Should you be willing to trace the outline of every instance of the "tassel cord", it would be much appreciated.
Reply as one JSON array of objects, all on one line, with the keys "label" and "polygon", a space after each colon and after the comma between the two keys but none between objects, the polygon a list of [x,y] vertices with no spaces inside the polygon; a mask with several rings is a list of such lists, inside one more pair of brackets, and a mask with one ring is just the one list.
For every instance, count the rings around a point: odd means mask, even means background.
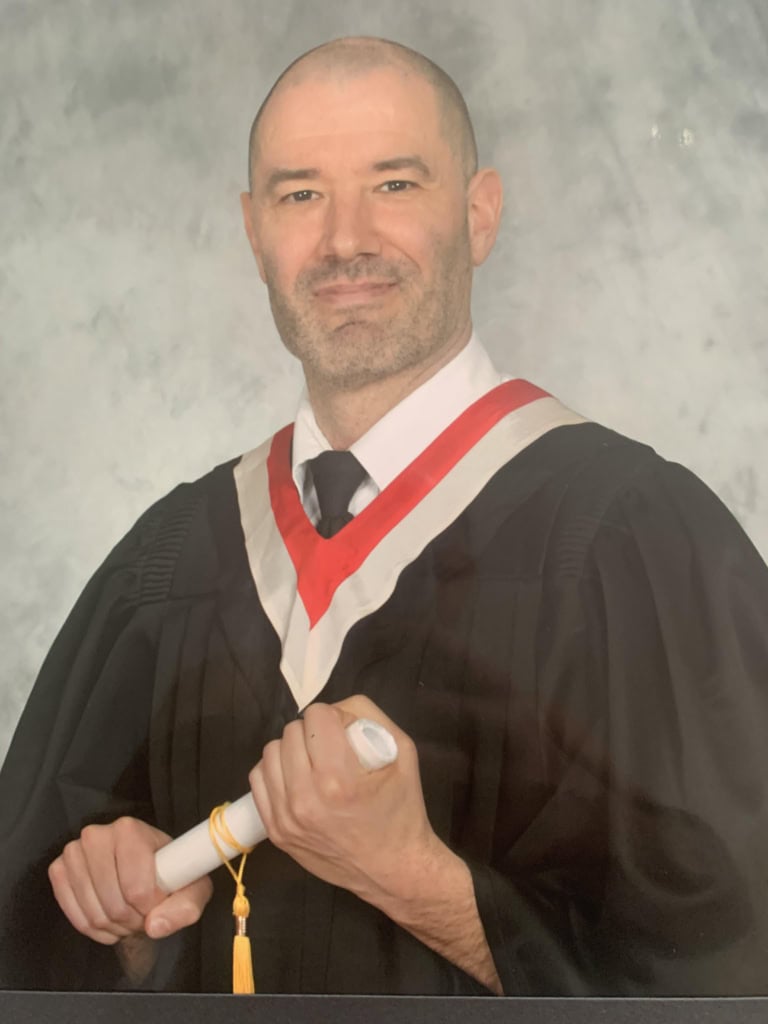
[{"label": "tassel cord", "polygon": [[[222,862],[232,877],[236,887],[236,893],[233,903],[232,913],[235,918],[235,934],[233,944],[233,994],[251,994],[255,991],[250,940],[247,935],[247,919],[250,913],[250,906],[242,879],[247,856],[254,847],[243,847],[231,833],[224,818],[224,811],[229,804],[225,803],[214,808],[209,817],[209,836]],[[242,855],[237,871],[232,867],[222,846],[222,842]]]}]

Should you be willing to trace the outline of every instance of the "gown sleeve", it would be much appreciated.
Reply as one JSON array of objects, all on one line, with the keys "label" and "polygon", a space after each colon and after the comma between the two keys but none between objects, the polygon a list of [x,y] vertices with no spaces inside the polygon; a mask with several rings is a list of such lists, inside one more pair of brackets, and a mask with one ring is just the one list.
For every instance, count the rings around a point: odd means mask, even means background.
[{"label": "gown sleeve", "polygon": [[[574,517],[553,542],[537,641],[538,729],[549,796],[526,831],[511,842],[497,845],[490,865],[471,864],[480,914],[505,992],[526,994],[751,995],[768,992],[768,743],[768,569],[729,512],[692,473],[656,458],[640,460],[630,479],[606,504],[597,522],[591,514]],[[598,479],[586,479],[586,490],[605,489]],[[515,799],[515,782],[509,781],[505,800]]]},{"label": "gown sleeve", "polygon": [[154,674],[153,608],[166,597],[173,573],[174,559],[185,528],[184,502],[170,496],[149,510],[112,552],[87,585],[50,650],[19,723],[0,777],[0,988],[111,989],[122,984],[114,950],[91,942],[74,931],[54,901],[47,875],[47,866],[86,823],[111,821],[124,814],[153,821],[146,756]]}]

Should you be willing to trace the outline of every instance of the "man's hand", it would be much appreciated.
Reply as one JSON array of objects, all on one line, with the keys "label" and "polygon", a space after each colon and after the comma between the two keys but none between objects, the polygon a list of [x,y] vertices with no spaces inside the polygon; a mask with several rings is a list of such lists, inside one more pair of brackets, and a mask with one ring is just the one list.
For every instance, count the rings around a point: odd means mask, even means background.
[{"label": "man's hand", "polygon": [[[105,826],[91,825],[83,829],[80,838],[67,844],[62,853],[50,866],[48,872],[56,900],[75,929],[97,942],[111,945],[141,933],[159,939],[197,921],[212,894],[212,883],[206,877],[169,896],[156,887],[154,853],[171,840],[168,835],[136,819],[125,817]],[[136,942],[128,942],[125,949],[136,948]]]},{"label": "man's hand", "polygon": [[[303,719],[288,724],[281,739],[268,744],[258,765],[249,773],[252,793],[270,840],[318,878],[349,890],[376,907],[415,936],[497,993],[501,988],[477,910],[470,870],[435,834],[429,822],[420,783],[417,752],[413,741],[367,698],[356,695],[335,705],[314,704],[306,709]],[[343,729],[358,716],[377,721],[390,731],[398,744],[398,760],[382,769],[369,773],[360,766]]]},{"label": "man's hand", "polygon": [[[320,878],[348,889],[372,903],[379,890],[389,890],[396,881],[405,860],[425,860],[438,842],[429,824],[420,786],[417,755],[413,742],[368,699],[358,695],[333,706],[315,703],[306,709],[303,719],[288,724],[281,739],[269,743],[249,777],[253,796],[271,841]],[[398,758],[393,764],[373,773],[362,768],[347,739],[344,727],[360,716],[380,722],[392,733],[398,743]]]}]

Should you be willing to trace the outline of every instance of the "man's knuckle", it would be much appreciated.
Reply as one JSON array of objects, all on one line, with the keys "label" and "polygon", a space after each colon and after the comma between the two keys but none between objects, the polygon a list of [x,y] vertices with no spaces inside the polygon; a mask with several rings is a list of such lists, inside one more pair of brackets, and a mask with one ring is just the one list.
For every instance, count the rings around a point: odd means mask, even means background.
[{"label": "man's knuckle", "polygon": [[284,826],[282,819],[275,818],[271,822],[268,829],[268,836],[270,841],[277,847],[282,847],[286,845],[289,840],[289,836],[288,832]]},{"label": "man's knuckle", "polygon": [[117,819],[112,826],[115,835],[116,841],[123,843],[133,841],[139,834],[141,823],[132,817],[124,816]]},{"label": "man's knuckle", "polygon": [[67,870],[62,855],[48,866],[48,877],[50,882],[55,886],[61,884],[67,876]]},{"label": "man's knuckle", "polygon": [[142,879],[132,879],[123,883],[123,894],[125,901],[129,906],[134,907],[145,903],[150,893],[148,886]]},{"label": "man's knuckle", "polygon": [[81,860],[82,840],[72,840],[65,845],[59,858],[63,867],[67,870],[75,867]]},{"label": "man's knuckle", "polygon": [[80,841],[84,849],[91,850],[100,845],[103,840],[104,827],[99,825],[89,824],[82,829],[80,835]]},{"label": "man's knuckle", "polygon": [[323,809],[318,790],[314,787],[310,790],[300,789],[287,794],[285,803],[280,816],[280,825],[284,831],[294,836],[298,836],[307,831],[312,831],[317,825],[323,814]]},{"label": "man's knuckle", "polygon": [[338,804],[344,801],[347,796],[347,787],[337,775],[333,774],[323,774],[316,781],[316,785],[320,796],[323,801],[330,804]]},{"label": "man's knuckle", "polygon": [[106,932],[111,931],[114,925],[114,921],[103,908],[98,908],[90,911],[87,919],[90,927],[97,930]]},{"label": "man's knuckle", "polygon": [[418,750],[413,738],[404,733],[397,738],[398,755],[403,758],[414,759],[418,760]]},{"label": "man's knuckle", "polygon": [[295,720],[288,723],[285,727],[283,733],[284,738],[303,731],[304,727],[303,721],[299,720]]},{"label": "man's knuckle", "polygon": [[289,815],[282,817],[279,824],[282,829],[289,828],[294,824],[303,827],[312,823],[314,807],[314,802],[308,799],[304,793],[294,793],[287,800]]},{"label": "man's knuckle", "polygon": [[129,922],[134,915],[132,911],[120,897],[113,897],[104,901],[104,907],[103,916],[98,923],[98,927],[102,927],[106,928],[116,925],[123,925]]},{"label": "man's knuckle", "polygon": [[[322,702],[315,702],[307,707],[304,712],[303,717],[303,724],[305,725],[312,722],[323,714],[323,710],[328,706]],[[302,725],[302,720],[298,720],[297,723],[291,723]]]},{"label": "man's knuckle", "polygon": [[267,743],[263,749],[262,760],[265,765],[269,765],[280,758],[280,740],[274,739]]}]

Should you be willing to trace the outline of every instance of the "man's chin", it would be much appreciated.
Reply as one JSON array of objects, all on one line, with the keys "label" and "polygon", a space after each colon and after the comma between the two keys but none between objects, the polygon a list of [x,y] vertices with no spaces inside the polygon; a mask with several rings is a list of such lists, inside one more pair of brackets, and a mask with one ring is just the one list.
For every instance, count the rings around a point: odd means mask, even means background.
[{"label": "man's chin", "polygon": [[327,389],[338,391],[355,391],[384,381],[407,369],[407,361],[394,354],[389,358],[379,345],[366,350],[362,346],[342,344],[336,347],[331,357],[302,360],[306,376],[313,379]]},{"label": "man's chin", "polygon": [[349,317],[329,330],[327,335],[329,346],[344,344],[348,346],[354,343],[370,350],[386,345],[391,332],[391,327],[389,323],[369,318]]},{"label": "man's chin", "polygon": [[421,346],[415,345],[409,350],[406,340],[410,335],[409,325],[400,326],[390,318],[383,321],[378,317],[373,318],[356,311],[356,315],[349,315],[340,322],[319,332],[316,325],[311,337],[307,334],[282,338],[287,348],[302,364],[307,377],[325,388],[350,391],[383,381],[408,369],[423,358]]}]

